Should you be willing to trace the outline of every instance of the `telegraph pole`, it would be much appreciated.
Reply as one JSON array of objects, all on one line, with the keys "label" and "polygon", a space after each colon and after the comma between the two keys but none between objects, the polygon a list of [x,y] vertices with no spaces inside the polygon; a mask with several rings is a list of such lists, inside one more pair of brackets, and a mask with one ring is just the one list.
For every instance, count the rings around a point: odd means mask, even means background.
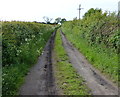
[{"label": "telegraph pole", "polygon": [[118,3],[118,16],[120,20],[120,0]]},{"label": "telegraph pole", "polygon": [[81,9],[84,9],[82,8],[81,8],[81,4],[79,4],[79,9],[78,7],[79,13],[79,21],[80,19],[80,13]]}]

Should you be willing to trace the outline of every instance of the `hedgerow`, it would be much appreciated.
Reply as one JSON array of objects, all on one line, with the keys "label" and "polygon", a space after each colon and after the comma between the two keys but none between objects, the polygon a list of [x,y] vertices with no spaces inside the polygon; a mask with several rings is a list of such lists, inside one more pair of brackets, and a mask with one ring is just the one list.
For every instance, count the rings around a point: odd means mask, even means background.
[{"label": "hedgerow", "polygon": [[109,13],[105,12],[103,13],[101,9],[95,9],[91,8],[84,16],[83,19],[79,20],[75,20],[66,22],[62,25],[62,29],[63,31],[66,35],[68,39],[72,42],[74,46],[80,50],[93,65],[110,78],[115,82],[118,82],[118,53],[119,47],[120,31],[117,29],[119,28],[118,24],[118,18],[116,13]]},{"label": "hedgerow", "polygon": [[2,64],[3,68],[2,79],[2,93],[3,97],[10,96],[8,97],[13,96],[18,94],[19,89],[21,85],[24,81],[24,76],[28,74],[29,69],[32,65],[36,63],[38,56],[41,54],[46,43],[50,37],[52,33],[55,29],[55,27],[51,25],[37,23],[31,22],[21,22],[13,21],[11,22],[3,22],[2,25]]}]

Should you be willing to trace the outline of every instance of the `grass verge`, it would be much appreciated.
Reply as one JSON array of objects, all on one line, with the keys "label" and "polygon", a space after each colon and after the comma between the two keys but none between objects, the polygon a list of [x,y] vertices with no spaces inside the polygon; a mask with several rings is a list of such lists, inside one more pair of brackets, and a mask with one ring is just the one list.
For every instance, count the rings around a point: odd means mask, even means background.
[{"label": "grass verge", "polygon": [[91,46],[86,39],[83,38],[79,35],[81,34],[76,32],[72,33],[71,31],[65,30],[67,29],[63,27],[63,31],[65,34],[68,40],[81,52],[82,52],[92,65],[99,70],[107,77],[110,79],[116,84],[118,83],[118,55],[108,48],[105,48],[104,45],[100,44],[102,45],[93,45]]},{"label": "grass verge", "polygon": [[69,61],[67,53],[65,51],[64,47],[62,45],[62,40],[60,35],[60,31],[58,29],[55,40],[54,55],[55,62],[54,66],[55,70],[55,75],[58,86],[63,92],[63,94],[68,95],[89,95],[89,90],[85,84],[84,80],[80,77],[72,66],[73,65],[69,63]]}]

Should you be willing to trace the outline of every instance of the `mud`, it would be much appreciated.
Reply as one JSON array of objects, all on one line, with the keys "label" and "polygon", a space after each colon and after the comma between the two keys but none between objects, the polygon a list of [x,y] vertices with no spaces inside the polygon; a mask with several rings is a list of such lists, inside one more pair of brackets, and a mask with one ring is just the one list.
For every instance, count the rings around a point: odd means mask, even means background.
[{"label": "mud", "polygon": [[[59,95],[59,93],[62,94],[58,91],[60,91],[56,85],[55,81],[54,72],[54,67],[53,65],[55,58],[53,57],[54,53],[53,55],[54,40],[56,32],[54,32],[49,40],[46,45],[44,49],[44,50],[43,54],[39,57],[37,64],[34,65],[31,69],[27,76],[25,78],[25,82],[20,89],[19,94],[22,95]],[[68,55],[70,60],[69,60],[73,65],[73,66],[76,70],[80,76],[82,76],[85,81],[86,85],[91,89],[91,93],[94,95],[108,95],[108,96],[111,95],[118,95],[118,90],[117,86],[114,85],[111,81],[106,78],[97,70],[90,64],[89,63],[83,55],[67,40],[63,32],[61,32],[62,42],[63,40],[63,45]],[[110,96],[111,97],[113,96]]]},{"label": "mud", "polygon": [[63,32],[61,30],[61,38],[62,36],[63,45],[69,57],[70,61],[73,65],[73,66],[76,70],[80,76],[82,76],[85,81],[87,86],[91,89],[91,93],[94,95],[118,95],[118,87],[114,85],[111,81],[106,78],[97,70],[90,64],[89,63],[83,55],[68,41],[65,36]]},{"label": "mud", "polygon": [[55,39],[56,30],[52,35],[48,42],[47,43],[44,49],[44,50],[43,54],[39,57],[37,64],[33,66],[28,74],[25,79],[25,83],[23,85],[20,89],[20,90],[19,94],[22,95],[57,95],[57,91],[58,91],[55,84],[54,76],[52,68],[52,61],[51,59],[52,55],[52,51],[54,43],[54,37]]}]

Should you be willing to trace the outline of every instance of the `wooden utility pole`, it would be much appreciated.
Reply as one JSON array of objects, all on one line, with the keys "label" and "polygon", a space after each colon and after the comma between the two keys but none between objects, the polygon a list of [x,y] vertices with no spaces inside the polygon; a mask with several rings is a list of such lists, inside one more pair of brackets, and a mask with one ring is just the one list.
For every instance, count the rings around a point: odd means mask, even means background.
[{"label": "wooden utility pole", "polygon": [[118,3],[118,16],[120,20],[120,0]]},{"label": "wooden utility pole", "polygon": [[79,21],[80,19],[80,13],[81,9],[84,9],[82,8],[81,8],[81,4],[80,4],[78,9],[79,11]]}]

